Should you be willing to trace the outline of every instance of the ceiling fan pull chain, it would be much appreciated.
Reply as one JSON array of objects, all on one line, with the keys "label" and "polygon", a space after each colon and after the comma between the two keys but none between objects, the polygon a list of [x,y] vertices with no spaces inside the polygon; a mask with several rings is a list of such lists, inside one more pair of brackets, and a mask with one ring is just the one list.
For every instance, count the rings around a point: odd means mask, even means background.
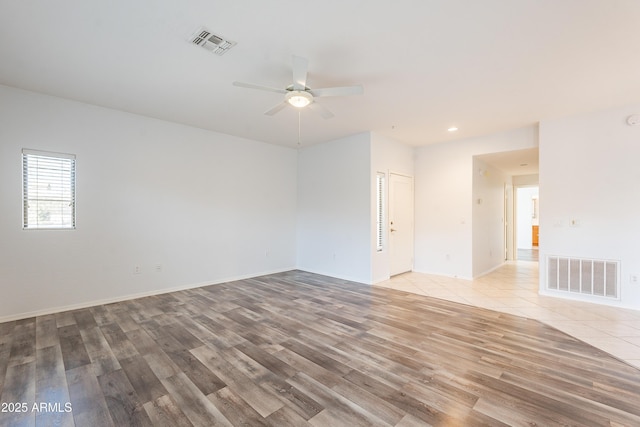
[{"label": "ceiling fan pull chain", "polygon": [[298,110],[298,147],[300,147],[301,143],[301,110]]}]

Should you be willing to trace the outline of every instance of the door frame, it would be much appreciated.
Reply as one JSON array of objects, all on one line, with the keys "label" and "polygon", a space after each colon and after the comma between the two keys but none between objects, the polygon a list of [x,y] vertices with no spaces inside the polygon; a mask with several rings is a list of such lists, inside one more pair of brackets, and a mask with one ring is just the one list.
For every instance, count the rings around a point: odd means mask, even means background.
[{"label": "door frame", "polygon": [[507,261],[516,260],[517,255],[515,235],[515,205],[515,195],[517,187],[510,183],[504,183],[504,240],[505,260]]},{"label": "door frame", "polygon": [[395,273],[392,271],[393,255],[394,254],[392,246],[391,231],[392,226],[391,209],[392,200],[394,200],[392,193],[392,178],[394,175],[400,177],[410,179],[411,183],[411,243],[410,247],[411,257],[411,268],[407,271],[413,271],[415,259],[415,179],[413,176],[398,172],[388,171],[387,202],[387,240],[389,247],[389,272],[390,276],[405,273],[403,272]]}]

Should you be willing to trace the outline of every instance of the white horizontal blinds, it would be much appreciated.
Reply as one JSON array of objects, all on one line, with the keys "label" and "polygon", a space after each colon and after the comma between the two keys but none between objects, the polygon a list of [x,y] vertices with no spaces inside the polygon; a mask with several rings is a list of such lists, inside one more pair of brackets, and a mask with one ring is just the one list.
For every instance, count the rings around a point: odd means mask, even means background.
[{"label": "white horizontal blinds", "polygon": [[23,229],[70,229],[75,228],[75,155],[52,153],[24,149],[22,153],[23,169]]},{"label": "white horizontal blinds", "polygon": [[382,251],[383,247],[384,217],[384,192],[385,174],[380,172],[376,174],[376,251]]}]

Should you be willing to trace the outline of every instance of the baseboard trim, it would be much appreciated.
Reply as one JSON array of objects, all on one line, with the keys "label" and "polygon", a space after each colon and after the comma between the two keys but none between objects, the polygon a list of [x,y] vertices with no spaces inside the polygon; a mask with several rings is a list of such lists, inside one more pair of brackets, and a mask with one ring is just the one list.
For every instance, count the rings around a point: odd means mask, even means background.
[{"label": "baseboard trim", "polygon": [[506,264],[506,262],[503,262],[498,265],[494,266],[494,267],[487,270],[477,275],[475,275],[473,276],[473,280],[474,280],[481,277],[491,273],[496,270],[500,268]]},{"label": "baseboard trim", "polygon": [[115,303],[134,299],[163,294],[213,285],[252,278],[295,270],[296,266],[284,269],[280,269],[258,273],[249,274],[230,277],[203,282],[195,284],[182,285],[174,287],[126,295],[98,300],[94,300],[80,303],[20,313],[0,317],[0,323],[59,313],[74,310],[82,309],[107,304]]},{"label": "baseboard trim", "polygon": [[370,280],[362,280],[362,279],[349,276],[338,275],[331,273],[313,269],[309,269],[301,267],[298,267],[295,269],[306,272],[334,278],[364,284],[370,285],[372,284]]},{"label": "baseboard trim", "polygon": [[455,279],[460,279],[470,281],[474,279],[471,277],[455,275],[441,272],[436,272],[417,270],[412,270],[417,273],[431,275],[445,277]]}]

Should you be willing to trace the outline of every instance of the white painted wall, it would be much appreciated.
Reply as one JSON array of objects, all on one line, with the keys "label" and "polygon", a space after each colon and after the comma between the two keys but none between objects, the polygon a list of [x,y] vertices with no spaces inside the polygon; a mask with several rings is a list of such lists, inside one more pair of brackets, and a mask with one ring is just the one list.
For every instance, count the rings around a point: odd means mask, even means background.
[{"label": "white painted wall", "polygon": [[473,181],[472,177],[473,165],[473,156],[504,151],[510,151],[536,147],[538,142],[537,127],[533,126],[483,137],[430,145],[416,149],[415,175],[416,201],[416,249],[415,270],[421,272],[466,278],[473,278],[472,256],[472,225]]},{"label": "white painted wall", "polygon": [[470,278],[472,274],[471,267],[471,241],[472,157],[471,151],[466,144],[444,143],[417,148],[415,186],[416,197],[415,204],[416,221],[415,226],[415,256],[414,269],[419,272]]},{"label": "white painted wall", "polygon": [[[295,268],[297,155],[294,150],[1,86],[0,88],[0,321],[32,314],[169,290]],[[21,152],[22,148],[74,153],[77,157],[77,229],[70,231],[21,230]],[[140,265],[142,274],[133,275],[134,265]],[[162,264],[162,272],[155,272],[155,264]]]},{"label": "white painted wall", "polygon": [[372,244],[371,225],[371,138],[368,132],[300,149],[298,157],[298,219],[297,260],[298,268],[307,271],[365,283],[371,283],[371,248]]},{"label": "white painted wall", "polygon": [[505,232],[504,227],[505,205],[505,184],[510,183],[511,178],[498,169],[479,159],[474,157],[473,166],[472,235],[473,235],[472,252],[473,277],[478,277],[491,271],[502,265],[505,260]]},{"label": "white painted wall", "polygon": [[[376,197],[375,178],[377,172],[383,172],[386,176],[386,200],[389,200],[388,195],[389,173],[394,173],[414,177],[414,149],[411,147],[398,142],[376,133],[371,133],[371,169],[370,173],[371,179],[371,242],[376,242]],[[377,251],[374,243],[370,247],[372,262],[372,282],[376,283],[390,278],[390,265],[388,241],[388,225],[385,230],[385,237],[382,251]]]},{"label": "white painted wall", "polygon": [[[640,272],[640,245],[637,240],[640,235],[640,222],[637,217],[640,210],[640,169],[637,164],[640,157],[640,126],[629,126],[624,122],[629,115],[640,112],[640,104],[621,108],[561,119],[543,121],[540,125],[540,245],[541,293],[549,293],[545,287],[546,255],[560,255],[621,261],[621,300],[609,304],[640,309],[640,284],[630,282],[630,276]],[[572,219],[578,220],[578,227],[569,226]]]}]

